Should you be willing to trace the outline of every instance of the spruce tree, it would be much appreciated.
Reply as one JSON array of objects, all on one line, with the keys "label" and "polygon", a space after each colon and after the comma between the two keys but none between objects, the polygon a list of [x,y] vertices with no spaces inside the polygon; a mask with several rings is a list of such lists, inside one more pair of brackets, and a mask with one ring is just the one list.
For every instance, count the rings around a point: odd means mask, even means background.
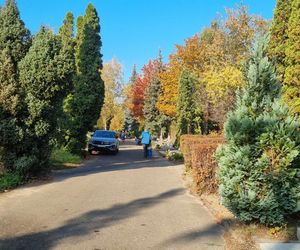
[{"label": "spruce tree", "polygon": [[145,93],[144,115],[145,119],[145,124],[149,130],[152,134],[157,136],[159,135],[161,130],[161,126],[160,113],[157,107],[157,105],[158,99],[161,93],[160,73],[164,70],[163,65],[161,51],[159,51],[158,57],[154,62],[155,67],[155,71],[151,79]]},{"label": "spruce tree", "polygon": [[176,117],[177,127],[177,140],[179,140],[179,137],[184,134],[191,134],[195,133],[198,128],[199,130],[199,120],[201,120],[201,113],[199,109],[196,104],[196,81],[194,76],[186,69],[184,69],[181,74],[179,82],[179,88],[178,92],[179,94],[177,104],[177,113]]},{"label": "spruce tree", "polygon": [[154,77],[156,78],[151,79],[148,87],[147,88],[145,95],[144,114],[145,120],[145,124],[151,133],[152,134],[158,136],[160,131],[160,125],[159,121],[160,114],[156,106],[157,101],[159,97],[161,89],[160,88],[160,81],[158,77]]},{"label": "spruce tree", "polygon": [[68,144],[67,146],[71,152],[78,154],[82,154],[82,149],[85,148],[87,132],[92,130],[96,123],[102,107],[104,98],[104,84],[100,75],[100,71],[102,68],[102,56],[100,53],[100,49],[102,45],[100,37],[100,29],[99,18],[95,7],[91,4],[89,4],[83,18],[80,17],[77,22],[78,32],[76,39],[75,54],[76,70],[77,74],[74,80],[74,93],[70,105],[70,115],[71,125]]},{"label": "spruce tree", "polygon": [[285,65],[286,65],[285,72],[284,84],[285,84],[284,98],[288,105],[292,108],[293,112],[299,114],[300,112],[300,31],[299,27],[300,19],[300,0],[293,0],[292,5],[290,17],[288,24],[287,38],[286,45],[285,54],[286,52]]},{"label": "spruce tree", "polygon": [[32,45],[26,55],[19,64],[20,72],[20,81],[25,94],[25,101],[27,108],[27,116],[25,121],[26,131],[24,137],[22,154],[18,159],[15,164],[16,169],[24,174],[37,171],[48,166],[48,162],[52,147],[51,142],[56,131],[57,127],[57,119],[63,99],[66,95],[69,83],[67,79],[69,79],[73,72],[72,64],[67,59],[66,51],[64,49],[60,38],[53,34],[49,29],[43,27],[35,36],[33,40]]},{"label": "spruce tree", "polygon": [[277,0],[276,7],[274,12],[274,16],[271,28],[271,38],[269,44],[269,52],[270,56],[274,58],[276,62],[276,67],[278,71],[278,75],[282,81],[284,79],[285,67],[285,56],[286,44],[288,37],[288,25],[291,12],[291,4],[293,0]]},{"label": "spruce tree", "polygon": [[238,96],[235,110],[230,113],[225,124],[225,135],[227,143],[217,150],[217,159],[219,166],[219,179],[220,185],[219,190],[222,204],[235,214],[237,218],[245,222],[256,221],[268,225],[282,224],[286,216],[300,210],[299,201],[300,182],[299,167],[299,135],[297,118],[292,117],[289,110],[280,100],[280,84],[275,74],[274,66],[266,56],[268,37],[262,37],[257,40],[248,68],[247,82],[242,94]]}]

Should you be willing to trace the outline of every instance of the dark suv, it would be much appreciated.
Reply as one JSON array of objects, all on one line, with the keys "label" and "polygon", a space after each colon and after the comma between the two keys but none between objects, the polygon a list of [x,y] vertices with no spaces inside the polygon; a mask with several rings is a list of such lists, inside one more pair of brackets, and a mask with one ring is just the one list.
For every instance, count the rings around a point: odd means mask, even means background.
[{"label": "dark suv", "polygon": [[119,141],[117,137],[117,135],[115,131],[101,130],[96,130],[92,135],[92,137],[89,142],[88,145],[88,150],[91,155],[93,151],[111,152],[115,154],[118,153],[119,149]]}]

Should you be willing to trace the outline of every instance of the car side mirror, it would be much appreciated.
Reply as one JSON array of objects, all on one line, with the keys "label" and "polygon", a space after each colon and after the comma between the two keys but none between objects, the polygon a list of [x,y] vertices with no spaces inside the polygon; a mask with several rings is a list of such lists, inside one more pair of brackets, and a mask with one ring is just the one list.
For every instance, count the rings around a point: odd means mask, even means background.
[{"label": "car side mirror", "polygon": [[93,137],[94,133],[93,131],[91,134],[91,137]]}]

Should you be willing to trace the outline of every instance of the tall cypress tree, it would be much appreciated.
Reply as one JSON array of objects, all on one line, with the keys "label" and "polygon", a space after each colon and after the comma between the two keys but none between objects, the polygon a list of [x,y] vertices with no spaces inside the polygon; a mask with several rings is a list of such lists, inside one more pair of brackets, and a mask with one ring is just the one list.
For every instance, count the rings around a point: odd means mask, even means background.
[{"label": "tall cypress tree", "polygon": [[199,109],[196,105],[196,100],[195,102],[196,94],[196,80],[188,70],[184,69],[181,74],[179,82],[179,94],[177,104],[177,114],[176,118],[177,124],[177,141],[181,135],[186,134],[191,134],[195,133],[198,128],[199,130],[199,120],[201,120],[201,113]]},{"label": "tall cypress tree", "polygon": [[300,112],[300,31],[299,27],[300,19],[300,0],[293,0],[292,5],[290,18],[288,24],[286,47],[285,54],[286,52],[285,64],[286,64],[284,84],[285,84],[285,93],[284,97],[288,104],[293,110],[293,112],[299,114]]},{"label": "tall cypress tree", "polygon": [[75,50],[74,27],[74,15],[70,12],[67,13],[62,25],[59,31],[59,36],[62,46],[62,53],[65,57],[66,64],[68,64],[71,71],[68,75],[68,79],[66,79],[66,87],[67,87],[66,91],[67,97],[65,98],[61,107],[60,114],[58,118],[58,126],[56,140],[58,146],[64,146],[66,143],[66,138],[69,133],[69,116],[70,108],[69,108],[73,93],[74,89],[74,78],[76,73],[75,60]]},{"label": "tall cypress tree", "polygon": [[5,5],[0,10],[0,91],[0,160],[7,170],[13,169],[14,163],[19,154],[24,134],[23,113],[22,93],[19,82],[19,76],[18,63],[26,54],[30,45],[31,40],[30,33],[20,18],[19,11],[14,0],[7,0]]},{"label": "tall cypress tree", "polygon": [[246,222],[255,221],[269,225],[282,224],[286,216],[300,210],[299,203],[300,182],[299,167],[299,135],[297,118],[291,116],[289,109],[280,100],[280,83],[275,74],[274,65],[266,58],[267,37],[258,38],[248,69],[246,86],[242,94],[238,97],[235,110],[230,113],[225,124],[225,135],[227,143],[217,150],[217,157],[219,168],[219,174],[221,202],[241,220]]},{"label": "tall cypress tree", "polygon": [[104,98],[104,84],[100,75],[100,71],[102,68],[102,56],[100,53],[100,49],[102,45],[100,35],[100,21],[95,7],[90,3],[87,7],[84,17],[79,19],[77,23],[78,33],[76,41],[75,54],[77,76],[75,77],[74,84],[74,93],[70,105],[71,125],[68,146],[69,150],[74,153],[81,154],[81,150],[85,147],[86,141],[86,135],[88,131],[91,131],[96,123],[102,107]]},{"label": "tall cypress tree", "polygon": [[271,28],[271,38],[269,44],[269,53],[271,57],[275,58],[276,62],[276,67],[278,71],[279,76],[283,81],[285,70],[285,56],[286,44],[288,37],[288,26],[291,10],[291,6],[292,0],[277,0],[276,7],[274,12],[274,16]]}]

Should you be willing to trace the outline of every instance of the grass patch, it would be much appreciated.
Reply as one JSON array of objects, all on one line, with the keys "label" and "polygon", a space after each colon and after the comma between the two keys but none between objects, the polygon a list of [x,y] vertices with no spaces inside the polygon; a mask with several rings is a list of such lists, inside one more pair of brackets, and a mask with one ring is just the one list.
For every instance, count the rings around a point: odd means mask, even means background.
[{"label": "grass patch", "polygon": [[0,177],[0,192],[3,192],[5,190],[11,189],[16,187],[22,184],[23,182],[23,178],[20,174],[12,172],[7,172],[9,173],[6,173],[1,176]]},{"label": "grass patch", "polygon": [[82,160],[82,159],[80,156],[72,154],[65,150],[60,148],[56,148],[55,150],[54,148],[50,157],[50,162],[51,166],[55,169],[74,168],[78,167],[80,164]]}]

